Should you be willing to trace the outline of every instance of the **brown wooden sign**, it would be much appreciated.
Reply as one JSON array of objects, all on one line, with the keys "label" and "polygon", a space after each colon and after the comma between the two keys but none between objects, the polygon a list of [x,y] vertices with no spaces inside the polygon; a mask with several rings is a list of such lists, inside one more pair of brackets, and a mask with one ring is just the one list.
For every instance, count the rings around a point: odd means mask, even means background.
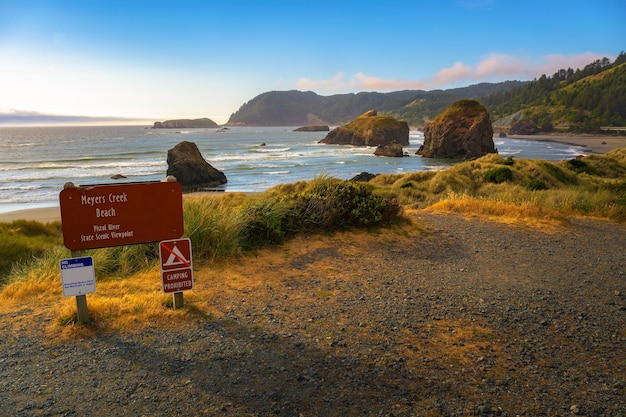
[{"label": "brown wooden sign", "polygon": [[65,188],[60,192],[60,206],[64,244],[68,249],[77,250],[126,245],[180,238],[184,232],[182,201],[182,188],[178,182],[147,182],[110,185],[85,186]]}]

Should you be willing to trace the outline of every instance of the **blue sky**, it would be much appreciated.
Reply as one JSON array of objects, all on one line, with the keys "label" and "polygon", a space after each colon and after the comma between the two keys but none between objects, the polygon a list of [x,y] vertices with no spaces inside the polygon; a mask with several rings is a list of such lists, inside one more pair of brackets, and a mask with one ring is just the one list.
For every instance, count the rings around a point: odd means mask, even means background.
[{"label": "blue sky", "polygon": [[38,113],[62,115],[115,116],[149,120],[208,117],[222,124],[243,104],[263,92],[275,90],[310,90],[323,95],[364,91],[386,92],[407,89],[443,89],[504,80],[531,80],[544,73],[550,75],[560,68],[578,68],[604,56],[613,60],[626,46],[626,0],[535,0],[325,1],[265,1],[54,0],[0,1],[0,113]]}]

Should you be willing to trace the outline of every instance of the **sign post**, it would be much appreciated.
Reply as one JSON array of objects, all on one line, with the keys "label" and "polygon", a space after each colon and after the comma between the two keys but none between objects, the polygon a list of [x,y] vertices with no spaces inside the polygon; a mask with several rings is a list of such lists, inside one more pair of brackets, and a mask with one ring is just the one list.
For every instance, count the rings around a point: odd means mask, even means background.
[{"label": "sign post", "polygon": [[187,238],[182,239],[177,239],[161,241],[159,245],[159,250],[162,280],[162,289],[164,293],[173,293],[174,310],[184,305],[183,296],[183,291],[192,290],[194,285],[192,264],[191,241]]}]

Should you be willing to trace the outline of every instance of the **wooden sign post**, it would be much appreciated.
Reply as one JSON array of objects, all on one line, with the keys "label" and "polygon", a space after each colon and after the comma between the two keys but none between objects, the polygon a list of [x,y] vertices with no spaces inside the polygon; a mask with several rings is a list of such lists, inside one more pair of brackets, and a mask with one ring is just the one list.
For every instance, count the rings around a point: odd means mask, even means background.
[{"label": "wooden sign post", "polygon": [[[87,324],[89,321],[88,309],[87,304],[86,293],[81,295],[75,295],[77,310],[77,322],[80,324]],[[71,250],[71,258],[77,258],[82,256],[82,250]]]}]

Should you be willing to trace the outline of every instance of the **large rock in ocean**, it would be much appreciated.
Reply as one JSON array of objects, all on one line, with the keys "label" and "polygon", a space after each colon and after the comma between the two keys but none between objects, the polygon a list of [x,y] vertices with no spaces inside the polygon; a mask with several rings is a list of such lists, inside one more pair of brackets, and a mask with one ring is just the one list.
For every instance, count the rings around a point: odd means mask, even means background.
[{"label": "large rock in ocean", "polygon": [[433,158],[474,159],[489,153],[496,153],[493,137],[493,129],[489,113],[486,108],[476,101],[472,100],[458,100],[424,127],[424,143],[416,153],[425,157]]},{"label": "large rock in ocean", "polygon": [[307,125],[309,126],[304,126],[294,129],[294,132],[314,132],[325,131],[329,131],[330,129],[328,125]]},{"label": "large rock in ocean", "polygon": [[378,146],[373,155],[379,156],[390,157],[403,157],[405,156],[402,145],[401,145],[396,142],[392,142],[384,144]]},{"label": "large rock in ocean", "polygon": [[169,120],[162,122],[155,122],[152,128],[216,128],[220,126],[212,120],[208,118],[201,118],[199,119],[185,119]]},{"label": "large rock in ocean", "polygon": [[388,116],[378,116],[376,110],[370,110],[346,125],[340,126],[332,130],[320,143],[362,146],[376,146],[393,142],[403,145],[409,145],[409,128],[407,123],[403,121],[399,121],[392,117]]},{"label": "large rock in ocean", "polygon": [[196,144],[192,142],[184,141],[179,143],[173,148],[168,150],[167,159],[168,166],[167,175],[173,175],[181,185],[184,192],[196,191],[202,188],[206,188],[215,187],[226,183],[227,181],[225,174],[211,166],[202,156]]}]

